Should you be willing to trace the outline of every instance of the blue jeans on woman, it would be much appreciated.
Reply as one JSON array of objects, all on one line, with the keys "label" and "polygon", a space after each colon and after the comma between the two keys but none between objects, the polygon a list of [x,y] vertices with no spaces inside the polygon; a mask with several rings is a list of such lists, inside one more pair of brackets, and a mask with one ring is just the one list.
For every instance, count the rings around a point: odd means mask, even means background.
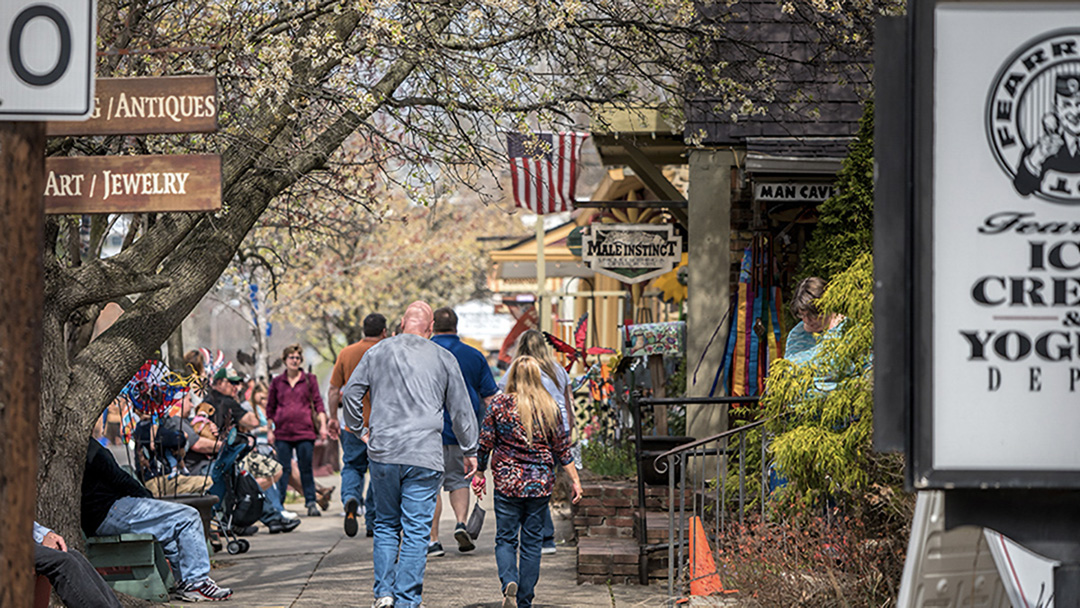
[{"label": "blue jeans on woman", "polygon": [[374,598],[393,597],[395,608],[416,608],[421,604],[424,573],[426,568],[427,550],[435,507],[435,502],[443,472],[416,466],[381,463],[371,460],[369,464],[371,476],[370,483],[374,484],[375,518],[373,549]]},{"label": "blue jeans on woman", "polygon": [[97,536],[110,536],[128,533],[152,535],[161,544],[164,554],[173,570],[177,583],[197,583],[209,578],[210,562],[201,517],[196,509],[187,505],[148,498],[122,497],[115,502],[96,531]]},{"label": "blue jeans on woman", "polygon": [[278,462],[282,464],[283,470],[282,476],[278,482],[279,497],[285,498],[287,492],[294,449],[296,455],[306,507],[316,504],[316,498],[315,483],[312,466],[314,440],[301,440],[297,441],[275,440],[275,447]]},{"label": "blue jeans on woman", "polygon": [[518,608],[530,608],[539,574],[544,523],[544,514],[548,512],[549,496],[533,498],[522,498],[510,497],[495,491],[494,504],[496,523],[496,535],[495,554],[502,590],[511,582],[517,582],[517,604]]}]

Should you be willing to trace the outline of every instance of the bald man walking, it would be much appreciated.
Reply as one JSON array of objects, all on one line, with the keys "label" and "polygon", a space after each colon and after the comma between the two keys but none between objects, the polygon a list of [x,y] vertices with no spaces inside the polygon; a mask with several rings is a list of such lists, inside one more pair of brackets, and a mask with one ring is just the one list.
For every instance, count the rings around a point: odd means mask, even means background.
[{"label": "bald man walking", "polygon": [[[444,470],[442,439],[443,411],[448,411],[462,451],[466,479],[475,474],[478,430],[473,408],[457,362],[451,353],[430,340],[433,328],[432,308],[419,300],[408,307],[402,320],[402,333],[371,346],[353,372],[341,395],[348,428],[361,428],[361,437],[367,441],[371,479],[375,492],[375,531],[373,547],[375,608],[417,608],[421,603],[428,542],[437,494]],[[363,427],[362,398],[369,393],[372,410],[367,427]]]}]

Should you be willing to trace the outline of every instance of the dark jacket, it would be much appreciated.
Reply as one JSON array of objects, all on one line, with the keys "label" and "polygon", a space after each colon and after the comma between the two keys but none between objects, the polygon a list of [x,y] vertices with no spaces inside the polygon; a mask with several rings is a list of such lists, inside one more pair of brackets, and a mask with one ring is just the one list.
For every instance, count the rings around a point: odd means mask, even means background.
[{"label": "dark jacket", "polygon": [[109,451],[95,440],[91,440],[87,454],[86,467],[82,481],[81,521],[85,536],[95,536],[98,528],[104,520],[115,501],[123,497],[152,498],[152,494],[130,474],[121,469]]}]

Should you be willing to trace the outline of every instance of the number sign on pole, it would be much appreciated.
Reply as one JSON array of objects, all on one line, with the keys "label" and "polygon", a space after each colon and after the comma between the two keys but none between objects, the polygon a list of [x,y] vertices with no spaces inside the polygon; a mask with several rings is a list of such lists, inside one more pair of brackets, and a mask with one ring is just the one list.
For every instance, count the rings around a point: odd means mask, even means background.
[{"label": "number sign on pole", "polygon": [[93,111],[94,75],[97,13],[96,0],[3,0],[0,4],[0,120],[10,121],[83,120]]},{"label": "number sign on pole", "polygon": [[210,211],[221,208],[221,163],[219,155],[171,155],[167,156],[117,156],[48,158],[46,163],[45,198],[45,214],[127,213],[142,212]]}]

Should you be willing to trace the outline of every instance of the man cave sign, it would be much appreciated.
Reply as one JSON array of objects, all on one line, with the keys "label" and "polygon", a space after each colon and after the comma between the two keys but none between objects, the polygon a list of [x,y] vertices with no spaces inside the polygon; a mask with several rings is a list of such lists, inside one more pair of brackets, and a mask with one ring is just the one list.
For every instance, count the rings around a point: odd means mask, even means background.
[{"label": "man cave sign", "polygon": [[990,91],[986,108],[987,133],[990,145],[999,164],[1011,178],[1018,193],[1024,196],[1034,195],[1054,202],[1073,204],[1080,203],[1080,29],[1064,29],[1053,32],[1031,41],[1011,56],[999,72]]}]

